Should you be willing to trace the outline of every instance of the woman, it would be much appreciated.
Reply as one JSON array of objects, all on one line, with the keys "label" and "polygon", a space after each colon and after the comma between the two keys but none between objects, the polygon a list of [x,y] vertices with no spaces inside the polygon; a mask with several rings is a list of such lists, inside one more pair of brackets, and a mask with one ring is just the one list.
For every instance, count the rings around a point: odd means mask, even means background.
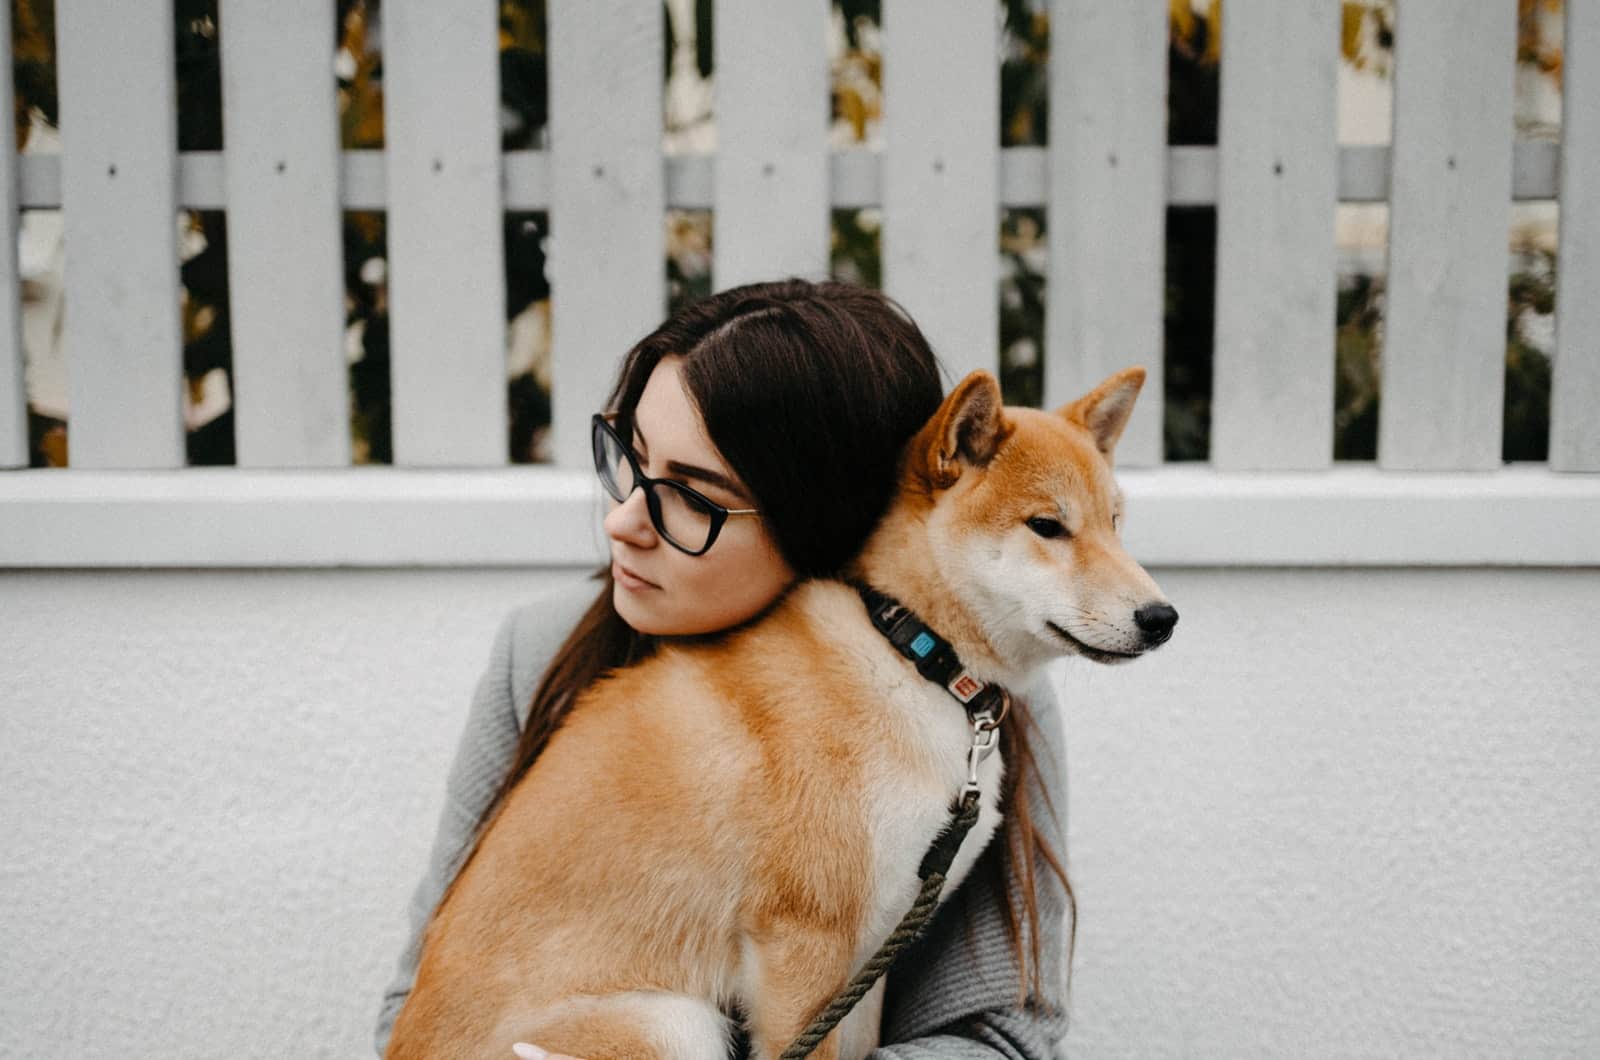
[{"label": "woman", "polygon": [[[937,361],[920,331],[892,300],[866,287],[795,279],[728,289],[678,311],[627,353],[600,432],[614,427],[646,477],[671,479],[690,488],[621,489],[602,455],[598,469],[616,498],[604,524],[612,556],[598,595],[584,583],[514,611],[501,626],[456,755],[430,866],[411,900],[412,936],[384,999],[375,1038],[380,1056],[415,976],[423,929],[453,879],[471,856],[475,840],[561,723],[579,692],[602,673],[648,656],[658,638],[717,633],[758,617],[798,578],[835,575],[859,550],[891,499],[900,449],[937,409],[943,396]],[[1044,687],[1021,691],[1014,721],[1001,727],[1006,772],[1003,834],[888,974],[879,1057],[972,1056],[986,1044],[999,1056],[1048,1057],[1065,1028],[1058,977],[1072,892],[1053,849],[1063,832],[1053,813],[1060,795],[1061,738],[1054,693]],[[1044,737],[1045,768],[1033,769],[1028,726]],[[917,1042],[900,1052],[889,1042]]]}]

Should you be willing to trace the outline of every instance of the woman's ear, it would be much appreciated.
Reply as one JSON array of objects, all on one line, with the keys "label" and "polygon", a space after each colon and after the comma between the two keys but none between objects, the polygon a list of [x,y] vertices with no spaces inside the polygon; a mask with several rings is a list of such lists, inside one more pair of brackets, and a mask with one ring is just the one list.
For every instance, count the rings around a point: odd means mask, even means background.
[{"label": "woman's ear", "polygon": [[945,399],[923,432],[923,452],[926,475],[933,488],[948,488],[958,480],[963,466],[980,467],[987,464],[1011,432],[1012,426],[1004,415],[1002,394],[997,379],[988,371],[976,370],[963,379]]},{"label": "woman's ear", "polygon": [[1136,366],[1115,373],[1086,395],[1057,409],[1057,414],[1087,429],[1092,436],[1098,449],[1109,463],[1114,448],[1128,421],[1138,394],[1146,378],[1146,369]]}]

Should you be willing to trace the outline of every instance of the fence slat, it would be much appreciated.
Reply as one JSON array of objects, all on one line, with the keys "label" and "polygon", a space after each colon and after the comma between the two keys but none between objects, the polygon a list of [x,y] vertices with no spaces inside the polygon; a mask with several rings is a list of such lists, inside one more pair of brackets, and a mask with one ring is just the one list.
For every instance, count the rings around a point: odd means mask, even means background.
[{"label": "fence slat", "polygon": [[549,5],[551,191],[550,248],[547,265],[552,291],[553,452],[558,463],[578,468],[590,464],[589,418],[603,403],[622,355],[660,322],[665,312],[665,185],[662,152],[663,15],[660,6],[621,0],[593,0],[586,3],[559,2]]},{"label": "fence slat", "polygon": [[1164,226],[1167,172],[1166,117],[1167,10],[1159,4],[1107,4],[1093,0],[1058,0],[1051,9],[1052,39],[1047,195],[1049,278],[1045,318],[1044,405],[1051,408],[1080,395],[1117,370],[1138,363],[1149,371],[1142,395],[1116,452],[1122,466],[1159,464],[1162,457]]},{"label": "fence slat", "polygon": [[[0,468],[27,467],[29,462],[27,423],[18,258],[16,252],[18,236],[18,166],[15,138],[0,144],[0,215],[0,245],[11,249],[0,256]],[[14,95],[13,83],[8,79],[0,78],[0,113],[12,113]],[[11,40],[11,6],[0,4],[0,40]]]},{"label": "fence slat", "polygon": [[718,150],[715,155],[714,289],[797,274],[817,281],[829,275],[830,232],[828,139],[829,90],[825,32],[829,12],[826,0],[761,0],[740,5],[730,18],[726,5],[720,6],[714,35]]},{"label": "fence slat", "polygon": [[1398,7],[1395,56],[1394,138],[1388,285],[1378,439],[1378,464],[1391,469],[1494,468],[1501,464],[1509,221],[1512,161],[1512,102],[1517,12],[1512,0],[1463,4],[1445,0],[1407,0]]},{"label": "fence slat", "polygon": [[487,3],[404,0],[384,5],[383,37],[385,129],[388,193],[388,281],[390,297],[393,444],[395,464],[494,466],[508,462],[505,288],[499,127],[499,69],[496,6]]},{"label": "fence slat", "polygon": [[1563,54],[1562,136],[1556,346],[1553,368],[1549,459],[1553,469],[1567,471],[1600,471],[1600,365],[1600,272],[1600,3],[1595,0],[1566,0]]},{"label": "fence slat", "polygon": [[346,466],[351,458],[347,370],[343,347],[344,300],[339,175],[338,109],[333,74],[333,6],[330,0],[285,0],[272,6],[224,0],[219,13],[222,59],[230,301],[237,464],[258,467]]},{"label": "fence slat", "polygon": [[1335,103],[1341,9],[1333,3],[1284,4],[1275,0],[1229,0],[1224,16],[1221,73],[1215,339],[1211,461],[1219,469],[1319,469],[1332,464],[1335,300],[1335,221],[1338,169]]},{"label": "fence slat", "polygon": [[882,259],[883,290],[906,307],[955,381],[977,367],[998,373],[998,84],[996,11],[992,5],[961,0],[883,0],[883,124],[884,128]]},{"label": "fence slat", "polygon": [[81,468],[171,468],[185,465],[177,246],[175,60],[172,0],[136,0],[110,5],[84,0],[67,0],[57,5],[57,71],[62,143],[62,192],[64,235],[63,287],[66,292],[62,339],[69,365],[69,464]]}]

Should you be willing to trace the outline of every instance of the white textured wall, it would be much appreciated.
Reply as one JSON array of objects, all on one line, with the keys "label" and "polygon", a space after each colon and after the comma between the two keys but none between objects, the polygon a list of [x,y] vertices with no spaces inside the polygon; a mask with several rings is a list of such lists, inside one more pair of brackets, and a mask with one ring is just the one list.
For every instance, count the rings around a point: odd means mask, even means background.
[{"label": "white textured wall", "polygon": [[[1600,571],[1360,571],[1188,570],[1156,572],[1183,615],[1174,642],[1147,661],[1111,670],[1071,664],[1064,678],[1071,796],[1069,862],[1081,912],[1067,1056],[1600,1056],[1600,677]],[[0,871],[0,1055],[36,1057],[355,1057],[369,1054],[370,1027],[403,930],[405,901],[424,860],[453,744],[499,617],[564,572],[497,571],[0,573],[0,805],[7,856]]]},{"label": "white textured wall", "polygon": [[1514,1057],[1600,1057],[1600,584],[1597,570],[1273,571],[1170,572],[1159,578],[1182,614],[1174,641],[1150,659],[1115,670],[1071,670],[1065,689],[1070,777],[1070,865],[1080,903],[1080,943],[1067,1054],[1076,1057]]}]

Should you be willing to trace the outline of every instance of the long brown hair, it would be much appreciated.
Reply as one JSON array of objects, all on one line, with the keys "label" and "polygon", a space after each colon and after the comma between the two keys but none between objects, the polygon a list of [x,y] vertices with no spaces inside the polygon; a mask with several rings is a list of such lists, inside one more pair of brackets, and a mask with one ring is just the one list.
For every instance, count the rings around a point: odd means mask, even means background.
[{"label": "long brown hair", "polygon": [[[919,328],[896,302],[876,290],[851,284],[790,279],[731,288],[683,307],[628,351],[608,402],[625,437],[649,375],[664,355],[684,357],[683,379],[715,446],[752,494],[783,557],[800,577],[835,575],[858,553],[892,497],[901,449],[941,404],[943,390],[937,360]],[[554,655],[535,691],[512,766],[478,820],[474,842],[457,880],[498,811],[590,684],[653,653],[656,640],[629,627],[614,610],[610,569],[597,571],[601,591]],[[1035,902],[1036,854],[1059,876],[1072,910],[1072,948],[1075,944],[1075,902],[1065,871],[1029,814],[1024,785],[1036,772],[1027,731],[1032,718],[1019,702],[1016,720],[1000,728],[1006,772],[1002,796],[1005,850],[1000,872],[1014,868],[1031,943],[1025,955],[1015,897],[1003,883],[998,887],[1020,979],[1018,1005],[1026,1002],[1030,967],[1034,997],[1047,998],[1041,986],[1037,908]]]}]

